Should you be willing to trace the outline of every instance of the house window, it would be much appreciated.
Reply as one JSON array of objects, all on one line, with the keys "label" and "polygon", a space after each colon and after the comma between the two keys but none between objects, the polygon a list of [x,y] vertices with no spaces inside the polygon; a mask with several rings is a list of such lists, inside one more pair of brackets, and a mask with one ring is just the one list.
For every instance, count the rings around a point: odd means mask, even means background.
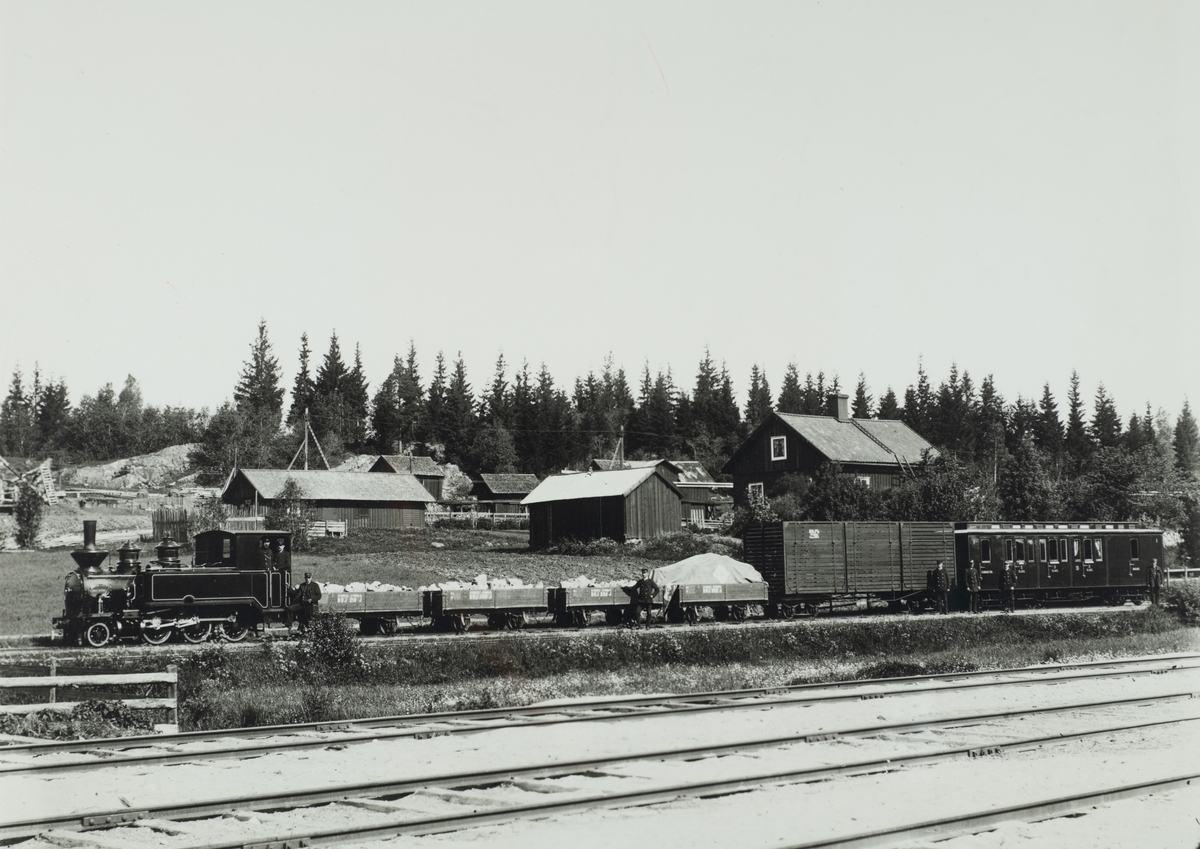
[{"label": "house window", "polygon": [[869,475],[857,475],[856,478],[857,483],[858,483],[869,488],[871,484],[871,480]]},{"label": "house window", "polygon": [[764,483],[750,483],[747,487],[747,493],[749,498],[753,498],[756,496],[760,498],[764,497]]},{"label": "house window", "polygon": [[787,458],[786,441],[786,436],[775,436],[771,438],[771,461],[782,460]]}]

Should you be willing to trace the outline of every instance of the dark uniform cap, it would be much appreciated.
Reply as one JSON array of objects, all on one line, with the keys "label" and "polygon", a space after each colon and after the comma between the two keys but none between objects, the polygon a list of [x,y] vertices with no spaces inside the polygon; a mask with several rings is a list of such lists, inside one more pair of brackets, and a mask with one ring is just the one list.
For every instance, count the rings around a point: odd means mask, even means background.
[{"label": "dark uniform cap", "polygon": [[303,575],[305,579],[311,579],[311,573],[307,572]]}]

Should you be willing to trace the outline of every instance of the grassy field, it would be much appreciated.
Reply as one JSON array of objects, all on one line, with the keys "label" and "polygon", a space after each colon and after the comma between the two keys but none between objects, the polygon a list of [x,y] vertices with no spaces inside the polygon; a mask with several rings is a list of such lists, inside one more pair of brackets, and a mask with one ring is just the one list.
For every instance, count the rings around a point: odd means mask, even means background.
[{"label": "grassy field", "polygon": [[63,552],[0,552],[0,579],[3,583],[4,592],[0,593],[0,634],[46,635],[50,633],[50,618],[62,614],[63,598],[63,580],[66,573],[75,567],[74,561]]}]

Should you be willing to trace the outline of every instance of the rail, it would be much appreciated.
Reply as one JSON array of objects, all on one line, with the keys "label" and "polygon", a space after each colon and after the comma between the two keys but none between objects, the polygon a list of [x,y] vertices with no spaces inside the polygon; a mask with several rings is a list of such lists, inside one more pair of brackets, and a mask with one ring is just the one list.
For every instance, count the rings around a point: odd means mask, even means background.
[{"label": "rail", "polygon": [[70,687],[167,683],[169,694],[166,698],[141,697],[137,698],[117,697],[109,700],[118,701],[135,710],[170,710],[171,723],[157,727],[168,734],[178,730],[178,670],[173,664],[164,672],[140,673],[112,673],[73,675],[58,675],[57,660],[52,658],[50,662],[50,674],[46,676],[25,676],[0,678],[0,690],[25,689],[45,689],[49,691],[48,702],[24,704],[0,704],[0,714],[23,714],[41,711],[70,712],[83,701],[58,701],[59,688]]}]

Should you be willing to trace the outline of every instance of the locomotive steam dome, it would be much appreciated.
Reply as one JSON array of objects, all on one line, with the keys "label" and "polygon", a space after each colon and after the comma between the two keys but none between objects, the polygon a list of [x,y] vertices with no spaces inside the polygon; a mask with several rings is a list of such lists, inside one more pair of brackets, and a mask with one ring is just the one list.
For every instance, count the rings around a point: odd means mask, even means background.
[{"label": "locomotive steam dome", "polygon": [[139,562],[141,549],[134,546],[131,540],[118,550],[119,560],[117,568],[117,572],[121,574],[126,574],[136,572],[140,564]]},{"label": "locomotive steam dome", "polygon": [[71,556],[78,565],[78,571],[82,574],[93,575],[103,573],[100,565],[108,555],[109,551],[98,549],[96,543],[96,534],[97,520],[84,520],[84,544],[83,549],[72,552]]},{"label": "locomotive steam dome", "polygon": [[179,552],[181,546],[168,535],[166,535],[156,548],[157,561],[163,566],[172,567],[178,567],[180,564]]}]

